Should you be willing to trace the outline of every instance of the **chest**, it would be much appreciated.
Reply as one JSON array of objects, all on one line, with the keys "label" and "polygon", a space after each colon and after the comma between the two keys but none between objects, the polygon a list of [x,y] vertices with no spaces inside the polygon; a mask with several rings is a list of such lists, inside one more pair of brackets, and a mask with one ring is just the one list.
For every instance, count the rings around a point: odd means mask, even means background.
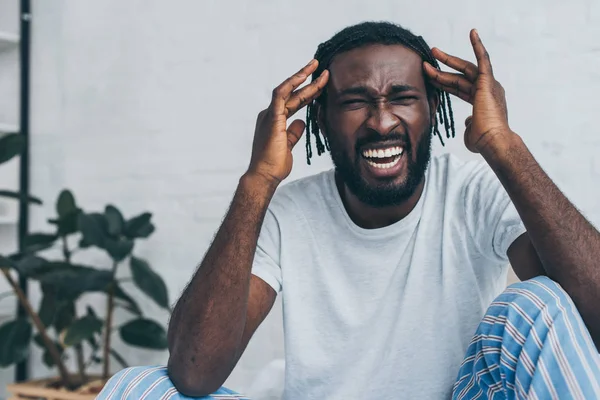
[{"label": "chest", "polygon": [[465,330],[470,334],[490,302],[502,289],[506,268],[492,264],[475,252],[459,221],[444,219],[442,214],[430,212],[427,219],[422,219],[413,225],[385,237],[367,238],[345,233],[331,224],[316,225],[301,232],[294,232],[296,245],[287,248],[282,240],[281,265],[282,269],[284,310],[288,319],[309,329],[317,329],[326,326],[331,333],[343,338],[370,335],[372,325],[390,330],[441,323]]},{"label": "chest", "polygon": [[[313,378],[318,381],[327,382],[337,388],[346,388],[350,385],[355,385],[349,398],[358,392],[374,393],[381,388],[404,390],[415,387],[424,387],[441,392],[450,388],[467,346],[484,310],[475,286],[464,281],[454,279],[444,270],[450,267],[439,256],[418,257],[407,251],[391,254],[387,257],[343,254],[332,260],[330,254],[317,258],[325,262],[314,268],[306,262],[304,270],[284,274],[284,324],[288,373],[290,377]],[[436,387],[432,389],[430,377],[436,375]],[[305,253],[304,261],[310,261]]]}]

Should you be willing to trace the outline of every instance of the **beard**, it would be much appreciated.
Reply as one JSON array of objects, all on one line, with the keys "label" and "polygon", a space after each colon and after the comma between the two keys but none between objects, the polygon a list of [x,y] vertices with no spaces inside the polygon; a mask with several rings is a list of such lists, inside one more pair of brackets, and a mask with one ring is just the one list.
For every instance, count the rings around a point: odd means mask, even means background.
[{"label": "beard", "polygon": [[[431,156],[432,127],[431,123],[420,135],[420,141],[413,147],[406,134],[402,135],[397,133],[389,134],[384,136],[377,133],[372,134],[358,141],[355,146],[354,160],[345,149],[340,139],[342,135],[337,135],[328,126],[327,128],[331,157],[338,175],[352,193],[363,203],[370,206],[379,208],[400,205],[413,195],[424,178],[425,172],[429,164]],[[407,175],[403,182],[398,182],[391,180],[374,183],[367,180],[361,174],[360,162],[362,157],[361,150],[365,145],[373,143],[383,144],[387,142],[399,142],[405,143],[403,157],[407,157]]]}]

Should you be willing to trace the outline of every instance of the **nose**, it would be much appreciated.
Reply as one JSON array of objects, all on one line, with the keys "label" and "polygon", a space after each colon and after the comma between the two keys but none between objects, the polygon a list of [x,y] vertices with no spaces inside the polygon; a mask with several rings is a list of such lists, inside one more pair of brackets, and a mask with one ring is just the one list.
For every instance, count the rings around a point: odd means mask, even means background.
[{"label": "nose", "polygon": [[384,103],[374,105],[371,109],[369,117],[366,122],[366,126],[370,129],[382,135],[387,135],[395,130],[401,122],[399,117],[395,115],[388,104]]}]

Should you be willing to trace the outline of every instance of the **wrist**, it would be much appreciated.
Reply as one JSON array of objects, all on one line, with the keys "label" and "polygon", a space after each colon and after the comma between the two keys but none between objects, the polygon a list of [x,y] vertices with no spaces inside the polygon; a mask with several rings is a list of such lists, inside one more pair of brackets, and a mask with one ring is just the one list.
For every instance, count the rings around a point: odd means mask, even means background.
[{"label": "wrist", "polygon": [[496,133],[489,133],[490,136],[488,140],[479,147],[478,152],[486,159],[502,157],[508,153],[510,148],[522,141],[519,135],[511,130],[507,129]]},{"label": "wrist", "polygon": [[248,171],[244,174],[243,174],[239,181],[240,188],[250,191],[254,193],[263,195],[269,198],[273,195],[278,186],[280,182],[273,178],[271,178],[258,172]]}]

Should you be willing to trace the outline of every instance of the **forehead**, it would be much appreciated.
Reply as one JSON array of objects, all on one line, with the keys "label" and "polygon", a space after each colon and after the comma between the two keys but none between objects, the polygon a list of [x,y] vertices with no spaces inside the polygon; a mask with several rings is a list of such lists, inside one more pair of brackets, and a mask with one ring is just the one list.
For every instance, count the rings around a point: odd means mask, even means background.
[{"label": "forehead", "polygon": [[328,90],[339,91],[350,87],[363,86],[377,90],[385,90],[386,86],[399,84],[410,85],[425,91],[425,85],[423,77],[422,59],[416,52],[402,45],[387,45],[374,44],[353,49],[335,56],[329,68],[331,76]]}]

